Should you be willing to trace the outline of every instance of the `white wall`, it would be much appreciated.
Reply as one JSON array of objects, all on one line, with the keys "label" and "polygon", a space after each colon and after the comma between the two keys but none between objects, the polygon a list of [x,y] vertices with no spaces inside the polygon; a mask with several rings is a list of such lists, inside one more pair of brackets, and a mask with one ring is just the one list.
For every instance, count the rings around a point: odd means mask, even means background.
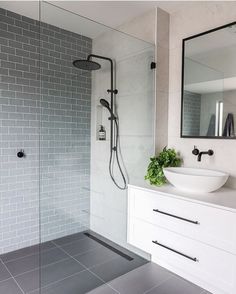
[{"label": "white wall", "polygon": [[[181,98],[181,85],[182,39],[231,22],[235,21],[236,17],[236,2],[191,2],[188,6],[171,14],[170,21],[170,50],[169,83],[169,111],[168,138],[169,146],[175,147],[181,154],[184,160],[185,166],[190,166],[210,168],[222,170],[229,172],[231,176],[228,182],[229,186],[236,188],[236,172],[235,168],[236,164],[236,157],[234,156],[236,148],[236,140],[200,139],[180,139],[180,132]],[[196,157],[191,154],[194,145],[197,145],[199,149],[203,150],[208,149],[213,149],[215,153],[213,157],[203,156],[201,163],[197,162]]]},{"label": "white wall", "polygon": [[159,8],[151,10],[140,16],[135,18],[119,27],[119,30],[156,45],[155,60],[157,64],[156,77],[156,99],[155,132],[155,148],[156,152],[162,150],[164,146],[168,145],[168,104],[169,82],[169,14],[165,11]]},{"label": "white wall", "polygon": [[168,105],[169,83],[169,14],[166,12],[158,8],[156,11],[156,59],[157,63],[156,82],[156,137],[155,147],[157,153],[164,148],[168,143]]}]

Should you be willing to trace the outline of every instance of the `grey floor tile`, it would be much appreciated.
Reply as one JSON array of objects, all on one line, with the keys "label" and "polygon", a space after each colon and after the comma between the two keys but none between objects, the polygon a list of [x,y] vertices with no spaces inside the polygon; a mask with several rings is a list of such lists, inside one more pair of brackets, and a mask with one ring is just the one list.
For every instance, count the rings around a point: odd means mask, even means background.
[{"label": "grey floor tile", "polygon": [[65,244],[71,243],[82,239],[89,238],[85,235],[83,234],[86,232],[81,232],[79,233],[67,236],[57,239],[53,240],[54,243],[60,246],[67,245]]},{"label": "grey floor tile", "polygon": [[170,272],[155,264],[150,262],[150,263],[144,265],[108,283],[110,285],[120,293],[123,294],[142,294],[146,291],[166,281],[172,277]]},{"label": "grey floor tile", "polygon": [[55,264],[50,265],[41,269],[41,280],[42,286],[46,285],[53,282],[57,280],[60,280],[76,273],[84,270],[85,268],[73,259],[69,259],[61,261]]},{"label": "grey floor tile", "polygon": [[68,256],[64,251],[59,248],[55,248],[50,250],[44,251],[40,254],[40,265],[41,267],[47,265],[57,262],[61,260],[69,258],[68,257]]},{"label": "grey floor tile", "polygon": [[22,294],[22,292],[13,279],[12,278],[5,281],[1,282],[0,283],[0,293],[3,294]]},{"label": "grey floor tile", "polygon": [[57,247],[51,242],[46,242],[40,245],[36,245],[29,247],[24,248],[11,252],[1,255],[0,257],[4,263],[15,259],[30,255],[39,253],[39,250],[43,251],[46,250]]},{"label": "grey floor tile", "polygon": [[20,286],[23,290],[25,293],[29,293],[29,292],[39,288],[40,286],[40,274],[39,270],[33,270],[33,271],[20,275],[16,277],[15,278],[15,279]]},{"label": "grey floor tile", "polygon": [[118,258],[113,259],[104,263],[90,268],[90,270],[100,277],[101,278],[106,282],[108,282],[120,276],[125,274],[130,271],[146,263],[146,260],[139,258],[129,261],[122,257],[118,257]]},{"label": "grey floor tile", "polygon": [[38,267],[39,267],[39,256],[38,254],[36,255],[32,255],[21,258],[16,259],[7,263],[5,263],[8,269],[14,277],[15,276],[25,272],[32,270]]},{"label": "grey floor tile", "polygon": [[41,254],[36,254],[27,256],[13,260],[9,262],[6,262],[5,264],[10,272],[14,276],[36,269],[40,266],[44,266],[52,263],[60,261],[60,260],[68,258],[68,255],[58,248],[55,247],[55,248],[41,252]]},{"label": "grey floor tile", "polygon": [[199,294],[203,292],[203,289],[185,280],[180,278],[172,277],[172,278],[162,284],[151,290],[146,293],[149,294],[185,294],[183,293],[190,294]]},{"label": "grey floor tile", "polygon": [[54,243],[53,245],[53,242],[49,241],[47,242],[45,242],[41,244],[35,246],[38,246],[41,251],[45,251],[56,247]]},{"label": "grey floor tile", "polygon": [[62,246],[63,250],[64,250],[68,253],[73,256],[76,255],[81,254],[94,249],[99,246],[101,246],[99,243],[89,238],[85,238],[74,242],[67,245]]},{"label": "grey floor tile", "polygon": [[10,261],[15,259],[20,258],[25,256],[34,254],[40,251],[38,245],[36,250],[36,246],[32,246],[30,247],[24,248],[11,252],[1,255],[0,257],[4,263],[5,262]]},{"label": "grey floor tile", "polygon": [[99,246],[95,248],[95,249],[79,255],[73,257],[84,265],[89,268],[94,266],[105,262],[112,259],[119,257],[120,256],[107,248],[102,246]]},{"label": "grey floor tile", "polygon": [[87,293],[90,294],[115,294],[120,293],[114,290],[110,287],[107,285],[105,284]]},{"label": "grey floor tile", "polygon": [[82,272],[77,274],[73,276],[67,278],[54,284],[44,288],[41,290],[41,294],[83,294],[87,293],[93,289],[99,287],[103,282],[88,271],[84,271]]},{"label": "grey floor tile", "polygon": [[[25,292],[29,292],[39,288],[39,285],[43,287],[51,283],[53,283],[59,280],[64,279],[76,273],[83,271],[85,268],[77,262],[71,258],[68,259],[43,267],[40,272],[36,270],[20,275],[16,277],[15,278],[21,287]],[[40,284],[39,281],[39,274],[40,276]]]},{"label": "grey floor tile", "polygon": [[7,270],[5,266],[1,261],[0,264],[0,281],[6,280],[7,279],[11,277],[11,276]]}]

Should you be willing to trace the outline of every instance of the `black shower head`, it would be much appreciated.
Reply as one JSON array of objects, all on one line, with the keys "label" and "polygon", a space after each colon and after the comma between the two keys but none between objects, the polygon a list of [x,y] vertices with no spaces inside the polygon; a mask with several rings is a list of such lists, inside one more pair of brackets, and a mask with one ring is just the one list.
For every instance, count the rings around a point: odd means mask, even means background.
[{"label": "black shower head", "polygon": [[103,107],[107,108],[110,113],[112,119],[116,120],[116,117],[113,112],[112,109],[111,109],[108,101],[104,99],[100,99],[100,102]]},{"label": "black shower head", "polygon": [[78,68],[81,69],[90,71],[97,70],[101,68],[101,65],[99,63],[92,61],[88,59],[83,59],[85,60],[80,59],[82,60],[77,60],[73,61],[73,65]]},{"label": "black shower head", "polygon": [[108,101],[104,99],[100,99],[100,102],[102,106],[106,108],[110,111],[111,111],[110,106]]}]

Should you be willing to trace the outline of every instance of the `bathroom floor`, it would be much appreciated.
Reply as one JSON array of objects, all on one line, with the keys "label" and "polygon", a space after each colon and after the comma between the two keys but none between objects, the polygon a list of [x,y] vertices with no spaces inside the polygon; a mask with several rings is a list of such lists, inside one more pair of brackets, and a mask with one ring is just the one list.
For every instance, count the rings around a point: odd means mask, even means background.
[{"label": "bathroom floor", "polygon": [[[39,254],[39,246],[33,246],[5,254],[0,256],[0,294],[24,294],[28,293],[37,294],[79,294],[91,292],[91,294],[110,294],[114,293],[129,294],[140,294],[144,293],[155,294],[204,294],[209,293],[202,289],[180,278],[166,270],[103,238],[98,237],[95,233],[83,232],[41,244],[41,251]],[[39,285],[43,286],[39,292]]]}]

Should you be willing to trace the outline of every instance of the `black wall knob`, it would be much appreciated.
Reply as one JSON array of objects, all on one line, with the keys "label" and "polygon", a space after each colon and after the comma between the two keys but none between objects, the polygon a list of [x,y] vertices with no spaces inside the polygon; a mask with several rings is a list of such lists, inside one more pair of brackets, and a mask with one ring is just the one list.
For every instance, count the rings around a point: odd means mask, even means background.
[{"label": "black wall knob", "polygon": [[197,149],[195,145],[193,150],[192,151],[193,156],[194,155],[198,155],[199,154],[199,150],[198,147]]},{"label": "black wall knob", "polygon": [[208,155],[211,156],[214,154],[214,151],[210,149],[208,151]]},{"label": "black wall knob", "polygon": [[25,157],[25,155],[24,150],[20,150],[17,154],[18,159],[19,158],[21,158]]}]

